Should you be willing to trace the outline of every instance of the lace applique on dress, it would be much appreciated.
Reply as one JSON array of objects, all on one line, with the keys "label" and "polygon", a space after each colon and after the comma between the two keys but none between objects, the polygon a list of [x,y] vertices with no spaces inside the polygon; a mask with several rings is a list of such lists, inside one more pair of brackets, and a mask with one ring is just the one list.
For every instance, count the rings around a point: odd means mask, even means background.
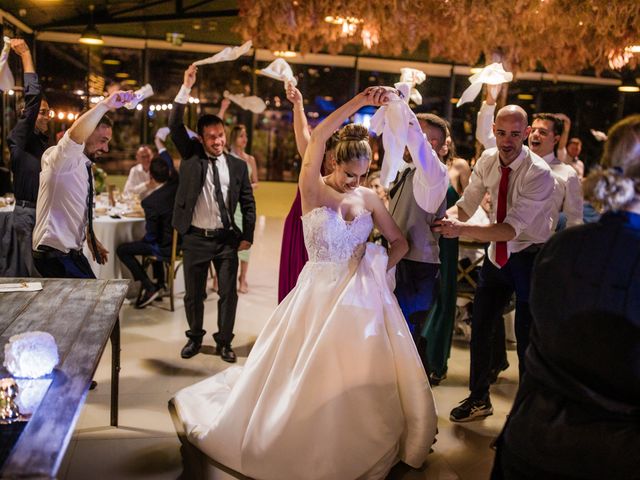
[{"label": "lace applique on dress", "polygon": [[348,261],[355,256],[360,257],[364,252],[364,246],[373,227],[371,212],[365,211],[359,214],[351,221],[346,221],[333,209],[326,207],[318,207],[302,216],[304,238],[310,262],[330,262],[335,263]]}]

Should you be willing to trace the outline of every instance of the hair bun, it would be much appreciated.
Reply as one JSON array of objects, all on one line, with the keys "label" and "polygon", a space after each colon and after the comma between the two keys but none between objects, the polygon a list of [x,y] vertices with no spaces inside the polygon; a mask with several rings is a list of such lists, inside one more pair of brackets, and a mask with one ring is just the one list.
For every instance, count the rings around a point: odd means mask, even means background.
[{"label": "hair bun", "polygon": [[585,179],[584,188],[585,198],[593,203],[599,210],[610,211],[614,211],[622,209],[634,199],[636,191],[636,183],[633,179],[626,176],[617,168],[611,168],[607,170],[599,169],[592,173]]},{"label": "hair bun", "polygon": [[343,127],[339,132],[339,142],[352,141],[357,141],[368,140],[369,134],[367,128],[359,124],[352,123]]}]

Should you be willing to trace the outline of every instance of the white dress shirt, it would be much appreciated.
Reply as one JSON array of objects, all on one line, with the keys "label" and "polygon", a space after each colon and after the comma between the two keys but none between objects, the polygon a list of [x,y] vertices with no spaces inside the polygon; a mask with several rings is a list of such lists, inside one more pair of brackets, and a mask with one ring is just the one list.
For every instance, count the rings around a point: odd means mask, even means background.
[{"label": "white dress shirt", "polygon": [[131,168],[124,189],[124,193],[134,194],[138,195],[141,200],[150,194],[153,189],[148,188],[148,183],[151,177],[149,172],[145,172],[141,164],[137,164]]},{"label": "white dress shirt", "polygon": [[570,166],[563,163],[552,153],[542,157],[551,169],[556,184],[554,189],[553,198],[553,207],[551,212],[552,224],[552,232],[556,229],[560,213],[564,213],[567,219],[567,227],[579,225],[583,223],[583,198],[580,181],[574,169]]},{"label": "white dress shirt", "polygon": [[[214,229],[223,228],[223,224],[219,208],[216,201],[213,172],[212,160],[209,160],[205,182],[202,190],[196,202],[192,220],[192,225],[198,228],[207,229]],[[230,180],[229,168],[224,154],[217,157],[216,164],[218,169],[223,198],[229,214],[228,203],[228,192]]]},{"label": "white dress shirt", "polygon": [[[523,146],[520,155],[509,165],[510,171],[507,199],[507,212],[503,223],[509,224],[515,231],[515,237],[506,243],[508,255],[521,251],[532,245],[546,242],[551,234],[551,199],[554,189],[554,181],[551,170],[544,160]],[[498,149],[492,148],[484,151],[478,160],[470,178],[470,182],[456,205],[469,215],[475,213],[486,191],[490,192],[492,200],[490,218],[492,224],[496,222],[499,186],[501,175]],[[491,242],[489,249],[489,259],[497,266],[495,259],[495,242]]]},{"label": "white dress shirt", "polygon": [[89,183],[87,168],[92,163],[84,153],[84,144],[77,144],[69,137],[68,130],[55,147],[48,148],[44,153],[41,160],[42,169],[40,175],[40,180],[36,214],[36,223],[34,228],[32,245],[34,250],[41,246],[48,246],[67,253],[71,250],[81,250],[83,245],[87,220],[87,198]]},{"label": "white dress shirt", "polygon": [[557,158],[562,162],[568,165],[573,168],[576,172],[580,181],[584,176],[584,163],[577,157],[569,157],[566,147],[564,148],[558,149]]}]

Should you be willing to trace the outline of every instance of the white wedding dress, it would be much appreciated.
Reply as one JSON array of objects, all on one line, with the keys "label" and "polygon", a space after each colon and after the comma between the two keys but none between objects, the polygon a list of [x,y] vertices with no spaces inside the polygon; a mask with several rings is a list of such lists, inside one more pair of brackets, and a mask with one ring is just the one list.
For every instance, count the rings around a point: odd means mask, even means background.
[{"label": "white wedding dress", "polygon": [[260,334],[244,367],[234,367],[178,392],[172,400],[190,442],[214,460],[251,478],[263,480],[334,480],[383,479],[398,460],[419,468],[426,459],[436,432],[436,410],[427,377],[400,309],[385,279],[387,256],[383,247],[365,243],[373,225],[370,212],[364,212],[348,223],[333,209],[323,207],[312,210],[302,218],[309,260],[300,275],[297,285],[276,309]]}]

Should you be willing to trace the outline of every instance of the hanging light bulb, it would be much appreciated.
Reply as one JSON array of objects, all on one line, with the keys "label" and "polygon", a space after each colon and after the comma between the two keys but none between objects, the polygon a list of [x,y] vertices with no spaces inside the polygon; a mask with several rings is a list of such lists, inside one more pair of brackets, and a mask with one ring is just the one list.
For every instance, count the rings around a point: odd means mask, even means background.
[{"label": "hanging light bulb", "polygon": [[90,16],[90,21],[89,23],[80,37],[79,42],[84,44],[91,45],[100,45],[104,44],[104,42],[94,23],[93,14],[95,8],[93,4],[89,6]]}]

